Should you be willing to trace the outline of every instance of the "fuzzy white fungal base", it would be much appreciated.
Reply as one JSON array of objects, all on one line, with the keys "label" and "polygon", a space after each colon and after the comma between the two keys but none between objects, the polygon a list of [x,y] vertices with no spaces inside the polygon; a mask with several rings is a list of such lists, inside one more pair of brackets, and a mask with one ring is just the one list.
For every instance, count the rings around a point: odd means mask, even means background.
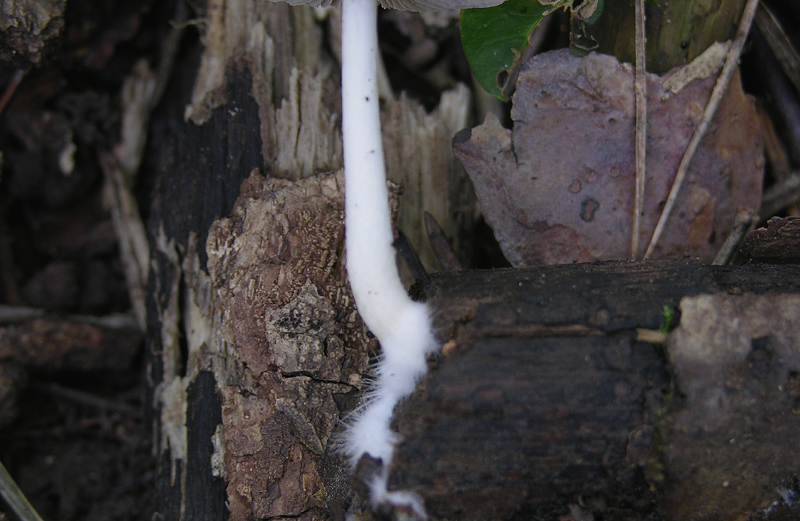
[{"label": "fuzzy white fungal base", "polygon": [[390,338],[380,338],[382,353],[375,369],[375,379],[367,393],[361,406],[354,412],[352,421],[348,425],[344,442],[344,450],[353,468],[364,453],[380,459],[386,467],[390,464],[397,438],[395,433],[391,431],[390,423],[395,406],[412,392],[417,381],[425,374],[427,367],[426,357],[436,346],[430,330],[430,322],[427,309],[423,304],[413,303],[406,311],[398,315],[391,311],[397,317],[397,330]]},{"label": "fuzzy white fungal base", "polygon": [[387,490],[388,472],[397,438],[390,425],[396,404],[410,394],[419,378],[426,373],[426,356],[436,349],[429,312],[426,306],[409,298],[400,280],[396,264],[380,128],[380,118],[377,88],[377,0],[342,0],[342,89],[343,141],[345,172],[345,225],[348,277],[359,312],[365,323],[380,342],[382,353],[376,368],[375,379],[362,404],[348,423],[344,438],[344,452],[353,467],[365,453],[383,462],[383,471],[370,485],[372,502],[394,505],[420,519],[425,519],[425,512],[420,499],[413,493]]}]

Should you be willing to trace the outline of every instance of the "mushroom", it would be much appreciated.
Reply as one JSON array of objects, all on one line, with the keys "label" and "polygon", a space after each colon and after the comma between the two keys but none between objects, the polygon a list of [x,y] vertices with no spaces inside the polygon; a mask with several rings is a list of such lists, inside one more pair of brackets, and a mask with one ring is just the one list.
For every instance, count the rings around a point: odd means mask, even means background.
[{"label": "mushroom", "polygon": [[[375,368],[374,381],[362,403],[347,423],[343,441],[343,451],[353,469],[366,454],[381,463],[380,472],[368,483],[373,505],[387,504],[407,511],[415,517],[425,519],[425,512],[421,502],[412,492],[387,490],[388,470],[398,437],[390,425],[395,406],[412,392],[417,382],[427,371],[427,355],[437,350],[429,309],[426,304],[411,300],[401,282],[397,268],[381,136],[377,76],[378,53],[376,0],[335,0],[333,4],[342,7],[342,120],[345,178],[345,241],[347,253],[346,266],[349,281],[358,311],[366,325],[379,341],[382,353]],[[382,7],[414,11],[458,9],[499,5],[502,0],[382,0]],[[289,4],[316,6],[331,5],[331,0],[287,0]]]}]

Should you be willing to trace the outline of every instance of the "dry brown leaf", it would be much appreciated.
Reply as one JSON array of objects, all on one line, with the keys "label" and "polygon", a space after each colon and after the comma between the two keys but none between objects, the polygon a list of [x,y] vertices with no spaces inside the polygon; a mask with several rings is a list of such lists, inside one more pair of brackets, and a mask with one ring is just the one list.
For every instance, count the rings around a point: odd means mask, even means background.
[{"label": "dry brown leaf", "polygon": [[[515,266],[625,259],[629,254],[634,192],[634,96],[632,67],[610,56],[593,53],[583,58],[574,57],[565,49],[534,56],[523,68],[512,103],[513,130],[504,129],[491,115],[482,126],[460,132],[454,140],[455,151],[472,179],[483,212],[508,260]],[[732,83],[695,158],[655,257],[692,256],[710,262],[732,227],[738,208],[756,209],[759,204],[763,171],[762,145],[759,126],[751,101],[744,95],[738,78]],[[680,161],[714,85],[714,78],[698,79],[686,85],[679,93],[669,95],[661,83],[680,70],[675,69],[663,77],[648,75],[647,183],[639,244],[648,244]]]}]

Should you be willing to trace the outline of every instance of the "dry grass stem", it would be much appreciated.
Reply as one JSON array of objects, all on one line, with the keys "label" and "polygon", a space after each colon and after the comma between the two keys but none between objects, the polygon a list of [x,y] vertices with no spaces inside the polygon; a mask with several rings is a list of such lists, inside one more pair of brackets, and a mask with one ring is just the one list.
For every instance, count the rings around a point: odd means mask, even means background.
[{"label": "dry grass stem", "polygon": [[800,57],[791,42],[786,32],[775,17],[771,10],[766,5],[761,4],[756,12],[755,19],[755,23],[780,64],[782,69],[795,88],[800,92]]},{"label": "dry grass stem", "polygon": [[42,521],[42,519],[33,508],[1,462],[0,464],[0,496],[21,521]]},{"label": "dry grass stem", "polygon": [[635,7],[635,34],[636,56],[635,79],[635,105],[636,111],[635,134],[635,194],[631,244],[631,260],[636,260],[638,257],[640,229],[644,203],[644,192],[646,180],[646,151],[647,129],[647,97],[645,39],[645,15],[644,0],[636,0]]},{"label": "dry grass stem", "polygon": [[721,247],[711,265],[723,265],[728,264],[736,248],[753,224],[755,216],[749,211],[745,209],[739,209],[736,215],[733,229]]}]

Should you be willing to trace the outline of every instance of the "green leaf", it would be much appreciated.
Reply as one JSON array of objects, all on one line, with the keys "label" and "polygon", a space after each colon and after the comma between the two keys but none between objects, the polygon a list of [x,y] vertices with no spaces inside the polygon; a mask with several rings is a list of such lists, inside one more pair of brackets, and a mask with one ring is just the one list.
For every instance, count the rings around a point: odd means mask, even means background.
[{"label": "green leaf", "polygon": [[669,306],[664,305],[662,309],[662,323],[658,330],[660,332],[664,333],[668,333],[672,331],[676,325],[675,322],[676,317],[675,314]]},{"label": "green leaf", "polygon": [[504,101],[508,99],[506,88],[509,80],[518,69],[523,52],[528,47],[530,34],[543,18],[560,7],[571,5],[572,0],[509,0],[496,7],[461,10],[460,21],[462,44],[469,64],[477,80],[488,92]]}]

